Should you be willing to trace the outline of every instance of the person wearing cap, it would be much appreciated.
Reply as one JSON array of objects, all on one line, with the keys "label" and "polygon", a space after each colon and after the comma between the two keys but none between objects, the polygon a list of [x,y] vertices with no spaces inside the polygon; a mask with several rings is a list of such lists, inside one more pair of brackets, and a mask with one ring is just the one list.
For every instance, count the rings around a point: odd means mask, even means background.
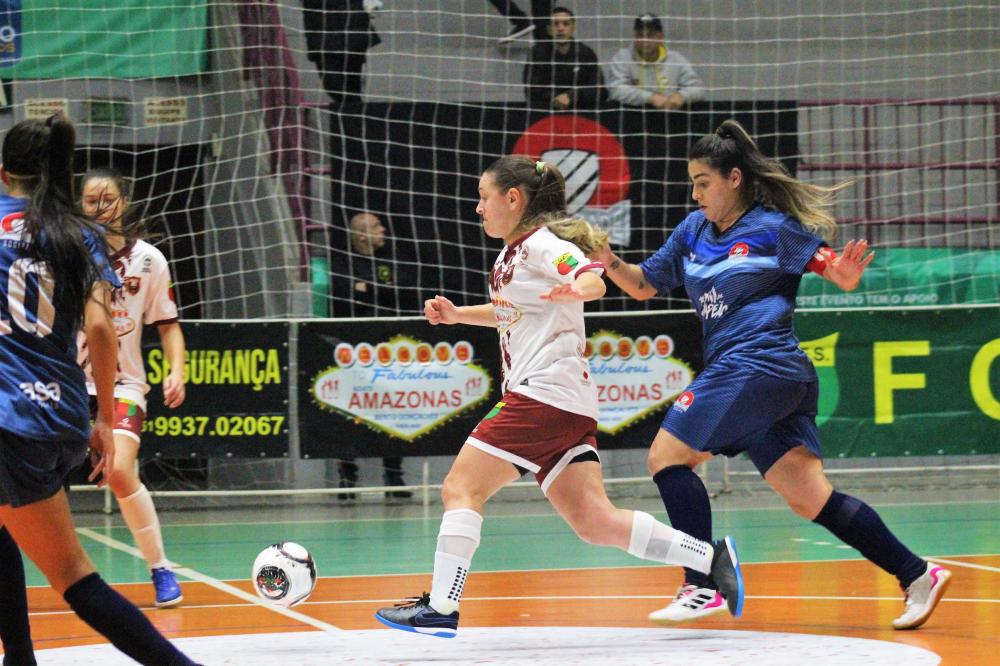
[{"label": "person wearing cap", "polygon": [[602,83],[601,71],[596,53],[587,45],[574,39],[576,20],[572,11],[565,7],[559,6],[553,9],[548,29],[553,41],[536,43],[524,68],[524,78],[527,100],[530,107],[562,110],[569,109],[595,109],[607,99]]},{"label": "person wearing cap", "polygon": [[657,109],[674,110],[705,98],[704,84],[685,57],[675,50],[666,48],[662,19],[648,12],[636,18],[634,24],[634,42],[632,47],[623,48],[616,53],[606,67],[606,75],[611,99],[629,106],[649,106]]}]

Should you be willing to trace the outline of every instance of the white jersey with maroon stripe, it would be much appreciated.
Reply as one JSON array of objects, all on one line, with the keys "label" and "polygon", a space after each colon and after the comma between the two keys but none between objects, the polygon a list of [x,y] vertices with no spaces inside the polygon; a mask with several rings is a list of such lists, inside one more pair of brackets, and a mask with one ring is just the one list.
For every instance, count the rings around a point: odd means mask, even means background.
[{"label": "white jersey with maroon stripe", "polygon": [[490,273],[489,290],[500,340],[502,392],[513,391],[558,408],[598,420],[596,388],[591,378],[589,364],[584,354],[586,338],[582,302],[558,303],[543,300],[539,297],[560,284],[571,283],[584,271],[604,272],[602,264],[589,261],[581,250],[571,243],[559,238],[545,227],[540,227],[502,250]]},{"label": "white jersey with maroon stripe", "polygon": [[[145,395],[149,391],[142,354],[141,343],[143,326],[170,323],[178,320],[178,311],[173,299],[169,269],[166,259],[158,249],[145,241],[137,240],[110,256],[110,262],[122,285],[114,291],[112,297],[112,312],[119,343],[118,364],[114,396],[134,401],[145,413],[146,409]],[[91,395],[96,395],[85,337],[81,332],[79,340],[79,361],[87,376],[87,388]]]}]

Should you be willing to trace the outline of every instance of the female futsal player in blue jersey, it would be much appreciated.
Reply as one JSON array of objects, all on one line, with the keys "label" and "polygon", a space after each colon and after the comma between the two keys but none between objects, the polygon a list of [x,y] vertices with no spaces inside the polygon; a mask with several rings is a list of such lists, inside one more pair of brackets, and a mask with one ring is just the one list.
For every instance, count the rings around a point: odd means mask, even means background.
[{"label": "female futsal player in blue jersey", "polygon": [[[647,462],[673,526],[701,540],[711,540],[711,509],[706,488],[693,469],[716,453],[732,455],[745,451],[764,478],[798,514],[823,526],[884,570],[897,577],[906,595],[904,613],[892,623],[896,629],[916,629],[928,619],[948,584],[951,573],[916,556],[897,539],[868,504],[833,489],[825,475],[816,423],[818,384],[812,362],[799,347],[791,325],[796,293],[804,271],[814,271],[844,290],[854,290],[872,257],[864,240],[848,242],[839,257],[823,241],[832,237],[837,224],[826,210],[837,190],[804,183],[790,176],[779,162],[765,157],[738,121],[728,119],[713,133],[702,138],[691,148],[688,169],[698,209],[686,217],[657,252],[638,265],[625,263],[605,246],[592,257],[606,265],[610,279],[639,301],[684,286],[702,323],[705,369],[670,408],[651,447]],[[704,617],[725,608],[718,593],[703,574],[686,569],[685,583],[670,606],[649,615],[652,622],[666,624]]]},{"label": "female futsal player in blue jersey", "polygon": [[[57,114],[46,120],[25,120],[12,127],[4,137],[0,175],[10,194],[0,196],[0,415],[0,560],[5,581],[0,586],[0,633],[3,637],[5,666],[35,664],[29,632],[22,562],[17,545],[29,556],[78,616],[133,659],[145,664],[193,664],[153,627],[141,612],[100,578],[76,536],[63,483],[68,472],[83,462],[90,441],[95,475],[108,475],[114,467],[113,422],[113,388],[118,347],[109,309],[110,287],[118,281],[108,265],[102,232],[78,212],[72,192],[72,170],[76,131],[67,118]],[[99,409],[92,429],[83,372],[76,362],[76,334],[81,325],[88,336]]]}]

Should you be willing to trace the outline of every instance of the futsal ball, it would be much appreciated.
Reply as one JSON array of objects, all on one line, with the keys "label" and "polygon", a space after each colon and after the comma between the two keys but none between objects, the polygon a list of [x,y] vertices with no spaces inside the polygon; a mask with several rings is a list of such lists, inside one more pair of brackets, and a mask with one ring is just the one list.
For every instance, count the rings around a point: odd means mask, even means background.
[{"label": "futsal ball", "polygon": [[292,542],[282,542],[268,546],[255,559],[252,571],[252,581],[258,595],[273,604],[285,607],[291,607],[307,599],[314,589],[317,577],[317,572],[314,560],[307,550],[299,544]]}]

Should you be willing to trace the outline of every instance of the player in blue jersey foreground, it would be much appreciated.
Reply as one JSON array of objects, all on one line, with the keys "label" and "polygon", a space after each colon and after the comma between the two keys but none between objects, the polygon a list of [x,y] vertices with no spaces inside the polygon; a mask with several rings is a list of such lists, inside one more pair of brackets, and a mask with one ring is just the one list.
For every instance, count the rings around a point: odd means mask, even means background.
[{"label": "player in blue jersey foreground", "polygon": [[[85,459],[89,439],[95,477],[106,479],[114,468],[113,391],[118,346],[110,313],[110,287],[119,283],[109,266],[102,231],[82,216],[74,203],[71,180],[76,130],[66,117],[57,114],[44,121],[32,119],[15,124],[4,136],[0,177],[10,193],[0,196],[0,415],[0,564],[0,635],[4,644],[4,666],[35,665],[29,626],[23,565],[18,544],[78,616],[129,656],[144,664],[193,664],[154,628],[141,611],[101,580],[77,538],[63,485],[66,475]],[[90,347],[98,406],[96,421],[91,429],[84,375],[76,360],[76,334],[82,325]]]},{"label": "player in blue jersey foreground", "polygon": [[[605,265],[612,280],[631,296],[642,301],[683,285],[702,323],[705,368],[669,409],[649,453],[647,462],[674,528],[709,542],[712,530],[709,496],[694,468],[715,454],[735,455],[745,451],[764,478],[799,515],[823,526],[884,570],[897,577],[905,593],[905,611],[892,624],[897,629],[916,629],[929,618],[949,583],[950,572],[915,555],[897,539],[867,503],[833,489],[824,472],[816,422],[818,382],[812,362],[800,348],[791,325],[796,293],[804,271],[814,271],[844,290],[854,290],[872,257],[865,240],[848,242],[839,257],[824,242],[835,234],[836,222],[826,210],[840,186],[828,189],[796,180],[777,161],[765,157],[738,121],[728,119],[712,134],[702,137],[690,151],[688,169],[698,209],[687,216],[657,252],[638,265],[625,263],[606,246],[591,256]],[[704,617],[722,609],[718,592],[705,576],[687,568],[684,582],[672,604],[649,615],[653,623],[668,624]]]}]

